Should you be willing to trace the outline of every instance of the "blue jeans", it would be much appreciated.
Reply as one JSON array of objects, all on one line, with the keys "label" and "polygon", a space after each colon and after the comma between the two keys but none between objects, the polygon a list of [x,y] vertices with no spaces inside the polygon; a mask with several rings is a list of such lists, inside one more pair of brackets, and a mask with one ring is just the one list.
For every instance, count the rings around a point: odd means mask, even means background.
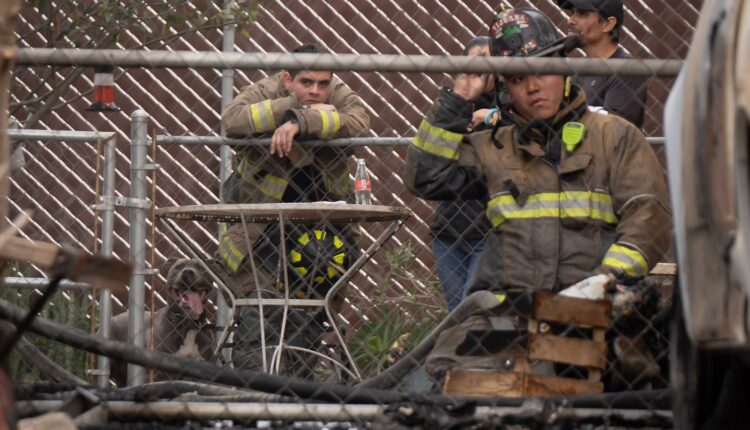
[{"label": "blue jeans", "polygon": [[478,267],[479,257],[484,247],[485,238],[468,240],[462,239],[457,240],[437,237],[433,237],[432,244],[435,262],[441,284],[449,310],[453,310],[466,296],[467,289],[472,282]]}]

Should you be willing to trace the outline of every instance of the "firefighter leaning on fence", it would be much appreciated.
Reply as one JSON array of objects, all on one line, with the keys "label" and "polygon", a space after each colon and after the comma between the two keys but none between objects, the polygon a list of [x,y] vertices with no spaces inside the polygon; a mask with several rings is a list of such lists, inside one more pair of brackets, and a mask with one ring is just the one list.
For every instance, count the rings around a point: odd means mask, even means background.
[{"label": "firefighter leaning on fence", "polygon": [[[349,200],[352,186],[348,176],[347,161],[352,149],[328,147],[306,149],[292,143],[295,138],[324,139],[355,136],[369,130],[369,117],[356,93],[329,71],[306,71],[292,72],[282,71],[243,88],[240,93],[223,111],[222,120],[228,136],[242,136],[272,134],[271,149],[251,147],[239,151],[236,170],[224,186],[225,201],[229,203],[276,203],[280,202]],[[242,268],[248,254],[248,242],[242,225],[237,224],[230,227],[220,241],[220,255],[228,270],[235,274]],[[254,243],[260,236],[265,226],[249,224],[250,243]],[[296,53],[322,53],[315,45],[304,45],[292,51]],[[242,282],[246,284],[253,282],[248,275]],[[260,279],[261,284],[271,281]],[[244,292],[252,288],[245,285]]]},{"label": "firefighter leaning on fence", "polygon": [[[569,77],[548,75],[503,76],[512,101],[511,125],[464,136],[473,112],[471,100],[481,93],[484,75],[459,74],[453,88],[443,89],[408,150],[405,183],[416,194],[427,199],[476,198],[489,194],[487,215],[493,227],[480,260],[478,272],[470,291],[487,290],[508,292],[541,289],[556,291],[596,274],[611,273],[622,279],[644,277],[668,248],[671,226],[667,192],[662,170],[652,149],[641,132],[629,122],[619,117],[589,112],[582,89],[570,85]],[[547,17],[535,9],[519,8],[501,11],[496,17],[490,30],[492,56],[563,56],[574,47],[569,38],[559,39],[557,30]],[[472,329],[492,327],[489,323],[443,333],[428,361],[428,370],[437,375],[462,363],[457,347]]]},{"label": "firefighter leaning on fence", "polygon": [[[354,136],[369,130],[369,118],[358,96],[330,71],[305,71],[295,72],[283,71],[248,86],[224,109],[222,119],[228,135],[237,136],[272,134],[270,148],[249,147],[239,151],[237,169],[223,186],[225,200],[229,203],[265,203],[351,200],[352,186],[348,176],[347,161],[352,149],[322,145],[306,149],[294,142],[294,138],[325,139]],[[315,350],[320,342],[322,312],[291,309],[285,313],[282,307],[265,307],[262,319],[259,310],[252,306],[243,306],[237,312],[232,361],[236,367],[268,370],[273,361],[268,353],[270,347],[278,345],[283,331],[285,345]],[[279,287],[276,274],[279,255],[279,228],[261,224],[243,223],[230,226],[220,240],[219,251],[237,293],[243,296],[259,294],[265,298],[278,298],[284,289]],[[305,247],[317,252],[321,256],[330,250],[319,251],[318,245],[328,245],[342,248],[344,258],[351,257],[357,247],[350,229],[331,226],[323,221],[310,232],[297,230],[300,226],[288,225],[286,237],[297,237],[296,244],[302,243],[302,237],[314,238]],[[313,354],[298,354],[287,348],[283,357],[276,359],[283,364],[276,369],[284,374],[307,378],[313,377],[316,358]],[[309,298],[313,291],[294,291],[308,282],[290,281],[291,294],[296,298]],[[318,285],[318,268],[309,268],[306,278],[312,277],[318,288],[330,288],[331,278]],[[296,53],[321,53],[315,45],[304,45],[292,51]],[[257,286],[249,257],[251,246],[257,277]],[[326,276],[339,275],[328,271]],[[336,260],[343,267],[347,263]],[[326,294],[316,289],[315,294]]]}]

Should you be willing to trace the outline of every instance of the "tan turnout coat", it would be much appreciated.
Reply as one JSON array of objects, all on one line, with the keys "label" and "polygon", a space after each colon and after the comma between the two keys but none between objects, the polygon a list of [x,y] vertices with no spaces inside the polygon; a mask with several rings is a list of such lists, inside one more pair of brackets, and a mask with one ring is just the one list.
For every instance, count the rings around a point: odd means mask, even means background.
[{"label": "tan turnout coat", "polygon": [[[335,112],[322,111],[305,106],[286,90],[280,72],[243,88],[240,93],[223,111],[222,120],[228,136],[271,135],[276,128],[292,118],[296,118],[300,127],[299,139],[326,139],[355,136],[368,131],[370,120],[358,96],[337,77],[330,83],[333,87],[327,103],[337,107]],[[270,155],[268,148],[248,147],[240,150],[235,172],[239,185],[232,201],[236,203],[272,203],[281,202],[290,180],[293,169],[315,164],[320,170],[326,195],[324,200],[350,200],[352,184],[348,177],[347,159],[351,154],[351,148],[321,146],[312,148],[304,148],[295,142],[291,155],[282,159]],[[239,224],[229,227],[220,241],[219,249],[222,259],[229,270],[234,273],[248,254],[249,248],[244,229]],[[255,243],[264,228],[256,225],[249,228],[250,243]]]}]

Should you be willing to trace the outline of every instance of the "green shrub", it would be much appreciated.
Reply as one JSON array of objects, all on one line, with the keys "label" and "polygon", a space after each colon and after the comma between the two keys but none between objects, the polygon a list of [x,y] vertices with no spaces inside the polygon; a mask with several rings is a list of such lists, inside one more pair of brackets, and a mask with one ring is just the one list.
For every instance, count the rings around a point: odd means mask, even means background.
[{"label": "green shrub", "polygon": [[[64,324],[76,327],[86,331],[90,330],[90,321],[88,316],[90,303],[86,294],[79,297],[65,295],[63,292],[57,292],[41,311],[42,317]],[[48,339],[27,331],[25,335],[39,350],[56,363],[82,379],[87,379],[86,373],[88,356],[86,352]],[[50,379],[41,374],[34,368],[33,363],[27,363],[18,352],[14,351],[11,355],[9,366],[12,377],[17,381],[29,382],[50,381]],[[27,310],[31,300],[31,289],[16,289],[3,287],[1,298]]]}]

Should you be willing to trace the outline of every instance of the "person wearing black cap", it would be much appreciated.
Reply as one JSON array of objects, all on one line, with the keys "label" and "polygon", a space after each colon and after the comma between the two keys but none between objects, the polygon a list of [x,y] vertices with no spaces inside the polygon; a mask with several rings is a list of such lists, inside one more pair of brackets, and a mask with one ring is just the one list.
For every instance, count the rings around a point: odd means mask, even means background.
[{"label": "person wearing black cap", "polygon": [[[581,48],[589,58],[616,59],[633,58],[619,44],[619,40],[624,18],[624,8],[622,0],[557,0],[557,4],[568,13],[568,34],[579,36],[581,43]],[[643,126],[647,94],[648,78],[639,76],[608,76],[580,75],[573,81],[582,87],[590,106],[603,108],[607,112],[619,115],[627,119],[640,128]]]},{"label": "person wearing black cap", "polygon": [[[442,332],[427,360],[426,371],[436,377],[448,370],[459,368],[503,370],[496,367],[514,360],[519,349],[524,317],[531,303],[524,302],[532,290],[559,291],[599,274],[625,281],[641,278],[658,262],[670,244],[671,216],[666,185],[657,157],[640,129],[618,115],[602,115],[589,111],[583,91],[564,75],[503,75],[510,100],[509,125],[466,135],[466,130],[472,116],[473,102],[484,90],[485,75],[457,74],[453,88],[444,87],[408,149],[403,183],[419,197],[436,200],[457,198],[477,199],[489,194],[486,214],[492,226],[470,292],[485,290],[495,292],[491,313],[474,313],[465,321]],[[549,18],[536,9],[519,8],[500,11],[490,29],[492,56],[564,56],[575,47],[573,36],[561,37]]]}]

